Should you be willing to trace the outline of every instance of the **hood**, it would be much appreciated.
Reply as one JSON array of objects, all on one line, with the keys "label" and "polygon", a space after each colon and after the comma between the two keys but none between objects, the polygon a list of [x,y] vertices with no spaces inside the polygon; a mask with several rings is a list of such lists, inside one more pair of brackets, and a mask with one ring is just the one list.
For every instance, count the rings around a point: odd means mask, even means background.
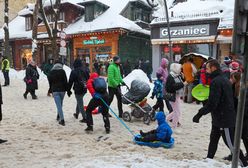
[{"label": "hood", "polygon": [[165,67],[164,66],[169,64],[169,62],[166,58],[162,58],[161,63],[161,67]]},{"label": "hood", "polygon": [[90,79],[94,79],[100,76],[96,73],[91,73],[90,76],[89,80]]},{"label": "hood", "polygon": [[54,64],[54,65],[52,69],[53,70],[59,70],[63,69],[63,65],[61,63],[58,63]]},{"label": "hood", "polygon": [[181,71],[182,65],[177,63],[172,63],[170,67],[170,71],[174,73],[176,75],[180,75]]},{"label": "hood", "polygon": [[76,59],[73,64],[74,69],[77,68],[82,67],[82,61],[80,59]]},{"label": "hood", "polygon": [[155,116],[156,121],[157,119],[158,125],[162,125],[160,124],[165,123],[165,116],[164,112],[160,111],[162,112],[157,112]]}]

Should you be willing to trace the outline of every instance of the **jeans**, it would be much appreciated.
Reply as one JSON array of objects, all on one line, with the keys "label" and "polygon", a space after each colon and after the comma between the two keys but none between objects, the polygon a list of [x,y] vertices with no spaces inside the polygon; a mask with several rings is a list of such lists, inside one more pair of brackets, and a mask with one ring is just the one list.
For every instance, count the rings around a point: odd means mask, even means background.
[{"label": "jeans", "polygon": [[62,110],[64,95],[65,97],[65,92],[53,92],[53,95],[54,99],[57,109],[58,114],[61,122],[61,120],[64,120],[63,110]]},{"label": "jeans", "polygon": [[193,83],[190,83],[185,86],[184,95],[185,98],[187,103],[192,103],[193,99],[192,94],[192,90],[194,86]]},{"label": "jeans", "polygon": [[76,110],[76,114],[78,117],[79,113],[80,111],[84,120],[85,118],[86,120],[86,113],[84,109],[84,105],[83,98],[84,95],[83,94],[81,95],[75,94],[75,96],[77,103]]},{"label": "jeans", "polygon": [[3,73],[5,81],[4,85],[6,86],[10,84],[9,73],[9,71],[3,71]]}]

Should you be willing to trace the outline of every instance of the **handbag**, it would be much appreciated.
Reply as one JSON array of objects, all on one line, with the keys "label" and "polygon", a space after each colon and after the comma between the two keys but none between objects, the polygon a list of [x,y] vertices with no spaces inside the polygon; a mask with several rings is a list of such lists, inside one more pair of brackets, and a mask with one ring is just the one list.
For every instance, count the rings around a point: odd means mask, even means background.
[{"label": "handbag", "polygon": [[166,92],[164,95],[164,99],[168,100],[169,101],[175,102],[176,100],[176,93],[170,93]]}]

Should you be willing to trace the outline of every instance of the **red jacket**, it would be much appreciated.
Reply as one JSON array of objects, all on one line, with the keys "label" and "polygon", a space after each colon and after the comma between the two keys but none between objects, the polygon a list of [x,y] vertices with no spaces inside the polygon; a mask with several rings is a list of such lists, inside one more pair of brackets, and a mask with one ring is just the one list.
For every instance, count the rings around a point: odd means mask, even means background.
[{"label": "red jacket", "polygon": [[96,73],[92,73],[90,76],[89,80],[87,82],[87,86],[86,84],[88,91],[89,89],[90,94],[93,96],[95,92],[95,90],[93,86],[93,82],[95,78],[99,77],[100,76]]},{"label": "red jacket", "polygon": [[211,78],[210,77],[206,75],[206,70],[204,66],[200,71],[200,80],[203,85],[210,85],[211,81]]}]

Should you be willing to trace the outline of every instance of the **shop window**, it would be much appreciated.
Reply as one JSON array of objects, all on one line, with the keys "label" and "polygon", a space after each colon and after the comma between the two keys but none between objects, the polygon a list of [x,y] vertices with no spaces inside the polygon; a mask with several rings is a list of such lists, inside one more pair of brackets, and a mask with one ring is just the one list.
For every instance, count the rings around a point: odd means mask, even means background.
[{"label": "shop window", "polygon": [[59,16],[59,20],[62,21],[66,20],[65,19],[65,13],[64,12],[60,12]]},{"label": "shop window", "polygon": [[31,59],[32,61],[32,49],[26,49],[28,48],[24,49],[26,48],[20,50],[21,60],[22,68],[26,68],[27,64]]},{"label": "shop window", "polygon": [[85,22],[88,22],[92,21],[107,10],[108,8],[108,7],[102,4],[96,3],[90,3],[86,5],[85,6]]},{"label": "shop window", "polygon": [[33,25],[32,19],[33,21],[32,16],[28,16],[30,17],[26,17],[25,20],[25,27],[26,31],[28,31],[32,29],[32,23]]}]

